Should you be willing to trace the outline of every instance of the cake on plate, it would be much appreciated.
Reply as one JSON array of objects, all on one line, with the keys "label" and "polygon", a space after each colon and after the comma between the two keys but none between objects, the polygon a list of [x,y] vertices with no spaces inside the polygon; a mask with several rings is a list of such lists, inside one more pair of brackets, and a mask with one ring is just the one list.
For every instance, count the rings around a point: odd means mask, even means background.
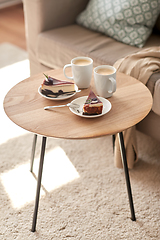
[{"label": "cake on plate", "polygon": [[83,114],[86,115],[97,115],[102,113],[103,105],[102,101],[100,101],[100,100],[95,94],[95,93],[91,90],[83,106]]},{"label": "cake on plate", "polygon": [[75,92],[76,91],[75,86],[76,85],[72,82],[67,81],[63,80],[59,80],[51,77],[44,74],[45,75],[45,79],[41,85],[41,90],[42,94],[43,94],[49,97],[54,97],[65,94],[71,94]]}]

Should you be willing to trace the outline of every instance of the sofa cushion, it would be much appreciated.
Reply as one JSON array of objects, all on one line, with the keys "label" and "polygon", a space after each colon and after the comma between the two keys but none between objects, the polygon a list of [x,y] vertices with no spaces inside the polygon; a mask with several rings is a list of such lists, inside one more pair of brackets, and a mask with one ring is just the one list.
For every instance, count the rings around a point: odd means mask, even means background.
[{"label": "sofa cushion", "polygon": [[[71,59],[77,56],[83,55],[84,56],[90,56],[94,62],[94,66],[101,64],[108,64],[112,65],[120,58],[124,57],[129,54],[139,51],[139,48],[124,44],[102,34],[97,32],[91,31],[87,29],[76,24],[43,32],[39,34],[38,39],[36,53],[39,62],[50,68],[59,68],[64,66],[65,64],[70,63]],[[145,47],[158,46],[160,41],[160,35],[156,35],[152,34],[146,43]]]},{"label": "sofa cushion", "polygon": [[[37,57],[40,63],[48,67],[53,68],[59,68],[64,66],[65,64],[70,63],[71,59],[77,56],[88,56],[92,58],[95,66],[102,64],[106,64],[113,65],[117,60],[126,56],[132,53],[139,51],[139,48],[124,44],[102,34],[97,32],[91,31],[78,25],[72,25],[47,31],[39,34],[36,52]],[[160,35],[156,35],[152,34],[146,43],[145,47],[159,46],[160,40]],[[153,81],[150,81],[149,88],[153,93],[153,89],[155,82],[155,78]]]},{"label": "sofa cushion", "polygon": [[78,15],[77,19],[77,23],[88,28],[105,34],[117,40],[130,45],[139,47],[143,47],[146,41],[150,35],[155,24],[157,18],[160,12],[160,0],[122,0],[124,1],[116,0],[90,0],[86,8],[82,13]]},{"label": "sofa cushion", "polygon": [[114,62],[121,57],[123,57],[128,54],[139,50],[138,48],[131,46],[118,42],[113,39],[102,34],[97,32],[91,31],[85,28],[75,24],[76,25],[72,25],[65,27],[59,28],[47,31],[39,34],[38,38],[38,42],[36,52],[37,57],[40,62],[45,65],[51,68],[63,67],[65,64],[70,63],[71,59],[77,56],[90,56],[93,60],[95,66],[101,64],[108,64],[113,65]]}]

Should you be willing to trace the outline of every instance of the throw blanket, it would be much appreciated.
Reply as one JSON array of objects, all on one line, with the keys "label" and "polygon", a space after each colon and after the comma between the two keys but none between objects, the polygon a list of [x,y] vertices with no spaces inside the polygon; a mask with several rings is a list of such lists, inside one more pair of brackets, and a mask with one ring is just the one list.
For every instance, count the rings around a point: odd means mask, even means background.
[{"label": "throw blanket", "polygon": [[[160,47],[152,47],[140,51],[136,53],[129,55],[124,58],[117,61],[114,65],[114,67],[118,70],[116,71],[122,72],[133,77],[137,79],[146,85],[147,82],[150,77],[153,73],[158,72],[160,71]],[[134,126],[129,129],[128,129],[123,132],[124,138],[124,142],[126,150],[126,151],[128,166],[131,170],[132,169],[134,165],[138,160],[138,155],[136,137],[136,131],[135,126]],[[120,151],[119,142],[116,135],[115,146],[115,151],[114,162],[116,167],[121,168],[123,167],[121,157]]]}]

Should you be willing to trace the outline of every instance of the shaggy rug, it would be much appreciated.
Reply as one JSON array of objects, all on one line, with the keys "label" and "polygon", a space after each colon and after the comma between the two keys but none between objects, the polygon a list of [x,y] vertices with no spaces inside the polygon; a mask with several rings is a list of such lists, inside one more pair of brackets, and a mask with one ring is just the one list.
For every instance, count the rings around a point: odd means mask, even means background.
[{"label": "shaggy rug", "polygon": [[[114,167],[113,159],[112,142],[111,136],[87,140],[68,140],[48,138],[45,157],[40,202],[37,223],[37,229],[35,233],[30,231],[32,223],[36,185],[36,180],[41,144],[41,136],[38,137],[34,166],[34,174],[30,173],[30,159],[33,134],[21,129],[9,120],[5,115],[3,108],[3,99],[10,87],[29,75],[29,67],[26,53],[26,59],[15,60],[18,67],[15,73],[11,73],[10,66],[5,66],[6,72],[0,80],[1,81],[0,96],[1,97],[0,152],[0,239],[7,240],[11,240],[15,239],[20,240],[54,240],[102,240],[113,239],[142,240],[160,239],[160,152],[159,143],[137,131],[138,140],[139,160],[133,169],[129,171],[130,175],[135,210],[137,221],[133,222],[130,218],[130,211],[123,169],[118,169]],[[8,44],[10,47],[14,48],[13,61],[18,53],[22,56],[24,51]],[[0,58],[4,47],[0,44]],[[10,58],[10,51],[6,49],[6,55]],[[1,65],[0,75],[4,70]],[[21,71],[23,65],[25,70]]]}]

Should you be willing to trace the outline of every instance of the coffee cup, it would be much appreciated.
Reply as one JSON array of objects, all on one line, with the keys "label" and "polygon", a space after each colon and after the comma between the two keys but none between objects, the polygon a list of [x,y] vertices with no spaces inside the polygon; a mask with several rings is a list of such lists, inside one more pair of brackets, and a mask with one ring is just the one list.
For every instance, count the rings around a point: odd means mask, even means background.
[{"label": "coffee cup", "polygon": [[[80,88],[88,88],[90,85],[91,80],[92,76],[93,66],[93,61],[92,59],[88,57],[85,57],[81,56],[83,57],[78,57],[74,58],[71,60],[71,64],[66,64],[63,69],[64,74],[66,78],[73,80],[74,80],[75,84]],[[72,71],[72,76],[68,76],[65,71],[67,67],[71,67]]]},{"label": "coffee cup", "polygon": [[113,66],[107,65],[103,65],[96,67],[94,70],[94,82],[96,89],[98,95],[105,98],[111,97],[116,90],[116,70]]}]

